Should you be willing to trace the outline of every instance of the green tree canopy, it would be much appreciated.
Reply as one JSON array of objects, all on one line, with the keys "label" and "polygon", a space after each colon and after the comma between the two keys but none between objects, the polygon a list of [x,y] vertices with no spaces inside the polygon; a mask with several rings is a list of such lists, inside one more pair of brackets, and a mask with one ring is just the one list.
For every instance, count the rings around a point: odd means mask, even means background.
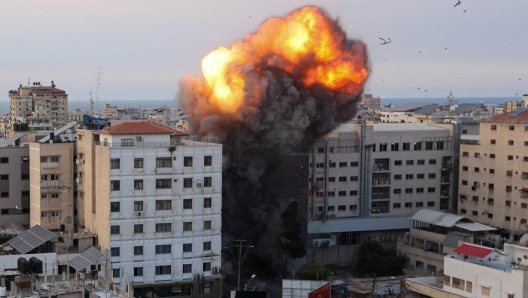
[{"label": "green tree canopy", "polygon": [[301,268],[300,269],[296,271],[296,276],[303,280],[325,280],[332,274],[330,270],[323,266],[313,265],[312,266],[308,266]]},{"label": "green tree canopy", "polygon": [[287,207],[285,211],[281,214],[282,219],[283,231],[281,236],[280,247],[284,250],[288,257],[294,259],[303,257],[306,253],[305,247],[301,239],[301,223],[297,220],[298,208],[298,202],[291,202]]},{"label": "green tree canopy", "polygon": [[355,273],[360,277],[368,277],[376,275],[377,276],[392,276],[403,275],[403,268],[409,259],[406,255],[397,253],[395,250],[384,248],[381,243],[374,241],[368,242],[361,245],[355,269]]}]

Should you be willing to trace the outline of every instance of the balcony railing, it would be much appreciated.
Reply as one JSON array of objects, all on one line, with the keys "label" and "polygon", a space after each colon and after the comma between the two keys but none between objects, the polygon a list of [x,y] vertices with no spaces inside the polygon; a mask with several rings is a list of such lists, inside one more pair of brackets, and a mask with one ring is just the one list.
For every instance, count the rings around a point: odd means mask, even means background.
[{"label": "balcony railing", "polygon": [[167,147],[171,146],[171,142],[170,141],[162,142],[142,142],[144,141],[139,142],[135,141],[122,143],[123,142],[115,142],[111,143],[102,141],[104,142],[99,141],[99,142],[94,143],[97,145],[107,147],[117,147],[121,148],[130,147]]},{"label": "balcony railing", "polygon": [[45,181],[41,181],[40,186],[43,187],[60,187],[61,185],[61,180],[43,180]]},{"label": "balcony railing", "polygon": [[389,165],[387,164],[374,164],[373,169],[373,171],[389,171]]},{"label": "balcony railing", "polygon": [[391,196],[390,195],[389,193],[386,193],[382,194],[372,194],[371,198],[374,199],[387,199]]},{"label": "balcony railing", "polygon": [[390,185],[390,180],[373,180],[372,183],[372,185],[376,186],[381,185]]},{"label": "balcony railing", "polygon": [[450,181],[449,177],[442,177],[441,179],[441,183],[450,183]]},{"label": "balcony railing", "polygon": [[57,168],[58,166],[58,162],[43,162],[42,165],[43,168]]},{"label": "balcony railing", "polygon": [[527,198],[528,196],[528,192],[525,192],[521,191],[520,194],[521,197]]}]

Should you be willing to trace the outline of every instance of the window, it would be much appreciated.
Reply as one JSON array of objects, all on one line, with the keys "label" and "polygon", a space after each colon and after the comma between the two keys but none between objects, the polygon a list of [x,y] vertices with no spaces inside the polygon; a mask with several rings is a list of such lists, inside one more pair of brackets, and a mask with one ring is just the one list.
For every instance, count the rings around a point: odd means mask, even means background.
[{"label": "window", "polygon": [[110,202],[111,212],[120,212],[120,202]]},{"label": "window", "polygon": [[393,208],[401,208],[401,203],[393,203]]},{"label": "window", "polygon": [[497,129],[496,125],[491,125],[491,130],[496,130]]},{"label": "window", "polygon": [[135,277],[139,277],[143,276],[143,267],[134,267],[134,275]]},{"label": "window", "polygon": [[349,205],[349,210],[355,212],[357,212],[358,205],[354,204],[355,205]]},{"label": "window", "polygon": [[339,166],[340,168],[345,167],[347,167],[347,162],[339,162]]},{"label": "window", "polygon": [[143,233],[143,224],[134,224],[134,233],[137,234]]},{"label": "window", "polygon": [[155,248],[155,254],[170,254],[171,252],[171,245],[169,244],[166,244],[162,245],[156,245]]},{"label": "window", "polygon": [[391,151],[399,151],[399,143],[392,143],[391,146]]},{"label": "window", "polygon": [[436,177],[436,173],[429,173],[428,176],[429,179],[435,179]]},{"label": "window", "polygon": [[495,172],[494,169],[489,169],[489,173],[492,174],[496,173]]},{"label": "window", "polygon": [[212,205],[211,198],[204,198],[204,208],[211,208]]},{"label": "window", "polygon": [[41,218],[47,218],[48,216],[48,212],[46,211],[42,211],[41,214]]},{"label": "window", "polygon": [[203,242],[203,251],[209,251],[211,250],[211,246],[212,242],[210,241],[207,241]]},{"label": "window", "polygon": [[416,193],[423,193],[424,192],[424,188],[416,188]]},{"label": "window", "polygon": [[401,180],[402,179],[402,175],[400,174],[396,174],[398,175],[394,175],[394,180]]},{"label": "window", "polygon": [[0,192],[0,198],[5,198],[9,197],[9,192]]},{"label": "window", "polygon": [[423,207],[423,202],[416,202],[416,207]]},{"label": "window", "polygon": [[316,163],[316,167],[319,168],[324,168],[325,166],[325,164],[323,163]]},{"label": "window", "polygon": [[350,181],[358,181],[358,176],[350,176]]},{"label": "window", "polygon": [[212,177],[204,177],[204,187],[212,187]]},{"label": "window", "polygon": [[489,157],[494,159],[495,158],[495,154],[490,154]]},{"label": "window", "polygon": [[120,169],[120,159],[118,158],[112,158],[110,161],[110,168],[113,169]]},{"label": "window", "polygon": [[402,165],[402,161],[400,160],[395,160],[394,165]]},{"label": "window", "polygon": [[347,177],[345,176],[343,177],[339,177],[339,181],[342,182],[346,182],[347,181]]},{"label": "window", "polygon": [[192,167],[193,165],[193,157],[186,156],[185,158],[184,156],[184,167]]},{"label": "window", "polygon": [[467,212],[467,210],[466,209],[462,209],[460,210],[461,214],[466,214]]},{"label": "window", "polygon": [[112,247],[111,250],[111,255],[112,257],[116,257],[120,256],[120,247]]},{"label": "window", "polygon": [[134,180],[134,190],[143,190],[143,180]]},{"label": "window", "polygon": [[329,197],[334,197],[335,195],[335,191],[329,191],[328,194]]},{"label": "window", "polygon": [[406,165],[414,165],[414,160],[407,160],[406,163]]},{"label": "window", "polygon": [[0,181],[4,181],[9,180],[9,175],[0,175]]},{"label": "window", "polygon": [[183,252],[185,253],[192,252],[192,243],[184,243],[183,246]]},{"label": "window", "polygon": [[444,148],[444,142],[435,142],[437,143],[436,146],[437,144],[436,150],[443,150]]},{"label": "window", "polygon": [[421,147],[422,143],[420,142],[415,142],[414,145],[414,149],[412,150],[417,151],[423,150],[422,149],[422,145]]},{"label": "window", "polygon": [[121,139],[121,147],[133,147],[134,145],[134,139]]},{"label": "window", "polygon": [[469,152],[463,152],[462,155],[464,157],[469,157]]},{"label": "window", "polygon": [[204,283],[200,283],[199,294],[208,294],[212,293],[212,282],[208,282]]},{"label": "window", "polygon": [[164,167],[172,167],[172,161],[171,157],[157,157],[156,160],[156,166],[157,168]]},{"label": "window", "polygon": [[405,191],[405,193],[409,194],[413,193],[413,188],[406,188]]},{"label": "window", "polygon": [[410,151],[410,143],[403,143],[403,151]]},{"label": "window", "polygon": [[358,164],[360,163],[356,162],[351,162],[351,167],[358,167]]},{"label": "window", "polygon": [[192,188],[193,179],[191,178],[184,178],[183,181],[183,187],[186,188]]},{"label": "window", "polygon": [[521,208],[526,209],[528,208],[528,203],[521,203]]},{"label": "window", "polygon": [[183,231],[192,231],[192,222],[183,222]]},{"label": "window", "polygon": [[510,200],[506,200],[505,203],[506,206],[511,206],[511,201]]},{"label": "window", "polygon": [[210,230],[212,227],[212,222],[211,220],[207,220],[203,222],[203,230]]},{"label": "window", "polygon": [[192,199],[184,199],[183,202],[183,209],[192,209]]},{"label": "window", "polygon": [[414,175],[412,174],[406,174],[406,180],[412,180]]},{"label": "window", "polygon": [[396,194],[401,194],[401,189],[393,189],[393,193]]},{"label": "window", "polygon": [[157,223],[155,226],[155,231],[158,232],[171,232],[172,228],[172,224],[170,223]]},{"label": "window", "polygon": [[328,211],[335,211],[335,206],[328,206]]},{"label": "window", "polygon": [[479,172],[479,167],[474,167],[474,172]]},{"label": "window", "polygon": [[155,269],[155,275],[166,275],[171,274],[171,266],[169,265],[165,265],[161,266],[156,266]]},{"label": "window", "polygon": [[338,211],[346,211],[346,205],[339,205],[338,207]]},{"label": "window", "polygon": [[433,201],[429,201],[428,203],[427,201],[427,206],[430,207],[434,207],[435,206],[435,202]]},{"label": "window", "polygon": [[514,145],[514,141],[512,140],[508,140],[508,145]]},{"label": "window", "polygon": [[143,168],[143,158],[134,158],[134,168]]},{"label": "window", "polygon": [[113,225],[112,227],[111,225],[111,229],[110,233],[113,235],[118,234],[120,234],[120,226],[118,225]]},{"label": "window", "polygon": [[51,198],[54,199],[59,199],[60,197],[60,193],[51,193]]},{"label": "window", "polygon": [[41,193],[41,199],[48,199],[48,194],[46,193]]},{"label": "window", "polygon": [[358,191],[356,190],[351,190],[350,193],[351,196],[357,196],[358,195]]},{"label": "window", "polygon": [[338,196],[346,196],[347,192],[345,191],[338,191]]},{"label": "window", "polygon": [[21,180],[29,180],[30,179],[29,174],[21,174]]},{"label": "window", "polygon": [[510,125],[509,128],[510,131],[512,131],[516,128],[515,127],[514,125]]},{"label": "window", "polygon": [[134,201],[134,211],[143,211],[143,201]]},{"label": "window", "polygon": [[425,142],[425,150],[433,150],[433,142],[429,141],[427,142]]},{"label": "window", "polygon": [[462,169],[464,171],[468,171],[468,167],[467,166],[463,166]]},{"label": "window", "polygon": [[509,216],[505,216],[505,221],[511,221],[511,217]]},{"label": "window", "polygon": [[423,174],[417,174],[417,179],[424,179],[425,175],[426,174],[421,173]]},{"label": "window", "polygon": [[387,143],[380,143],[379,147],[379,151],[382,152],[387,151]]},{"label": "window", "polygon": [[405,208],[412,208],[413,203],[411,202],[407,203],[405,203]]},{"label": "window", "polygon": [[496,140],[495,139],[491,139],[490,142],[492,144],[496,144]]},{"label": "window", "polygon": [[183,264],[183,267],[182,272],[185,273],[192,273],[192,264]]},{"label": "window", "polygon": [[420,165],[424,165],[425,164],[425,160],[417,160],[417,164]]},{"label": "window", "polygon": [[110,181],[111,191],[119,191],[120,189],[120,181],[118,180],[112,180]]},{"label": "window", "polygon": [[212,166],[212,156],[204,156],[204,166]]},{"label": "window", "polygon": [[468,185],[468,184],[467,180],[462,180],[462,185]]},{"label": "window", "polygon": [[430,159],[429,162],[430,165],[432,165],[436,164],[436,159]]},{"label": "window", "polygon": [[488,189],[493,190],[494,188],[494,184],[490,183],[488,185]]},{"label": "window", "polygon": [[112,269],[112,277],[114,278],[118,278],[122,277],[120,275],[120,268],[115,268],[117,269]]},{"label": "window", "polygon": [[435,191],[435,187],[429,187],[428,189],[428,193],[434,193]]},{"label": "window", "polygon": [[172,201],[170,200],[156,200],[156,210],[171,210],[172,208]]},{"label": "window", "polygon": [[329,165],[330,168],[336,168],[336,162],[330,162]]},{"label": "window", "polygon": [[330,177],[328,178],[329,182],[335,182],[335,177]]},{"label": "window", "polygon": [[[156,179],[156,189],[167,189],[172,187],[171,180],[172,179]],[[191,179],[191,185],[192,183],[192,177]]]},{"label": "window", "polygon": [[5,164],[9,163],[9,158],[7,157],[0,157],[0,164]]},{"label": "window", "polygon": [[489,298],[490,294],[490,287],[487,287],[481,286],[481,294],[484,296],[488,296]]},{"label": "window", "polygon": [[204,262],[203,265],[203,270],[204,272],[211,271],[211,262]]}]

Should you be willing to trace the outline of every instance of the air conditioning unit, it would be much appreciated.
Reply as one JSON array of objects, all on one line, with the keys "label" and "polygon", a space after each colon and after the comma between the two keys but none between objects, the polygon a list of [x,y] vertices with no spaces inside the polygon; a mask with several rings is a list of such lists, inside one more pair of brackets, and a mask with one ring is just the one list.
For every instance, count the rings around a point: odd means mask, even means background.
[{"label": "air conditioning unit", "polygon": [[197,184],[197,187],[202,187],[202,183],[201,182],[197,182],[196,186]]},{"label": "air conditioning unit", "polygon": [[82,178],[78,177],[76,179],[76,183],[82,183]]},{"label": "air conditioning unit", "polygon": [[79,165],[84,163],[84,160],[82,159],[76,159],[76,164]]},{"label": "air conditioning unit", "polygon": [[143,216],[143,211],[135,211],[134,214],[136,216]]},{"label": "air conditioning unit", "polygon": [[143,141],[143,136],[138,135],[137,137],[136,135],[136,140],[139,141]]}]

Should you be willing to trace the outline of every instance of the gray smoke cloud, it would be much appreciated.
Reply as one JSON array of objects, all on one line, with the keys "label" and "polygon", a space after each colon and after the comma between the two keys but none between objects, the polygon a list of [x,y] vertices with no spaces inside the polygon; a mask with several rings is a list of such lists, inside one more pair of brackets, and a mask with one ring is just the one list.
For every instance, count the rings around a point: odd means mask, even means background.
[{"label": "gray smoke cloud", "polygon": [[[227,114],[209,103],[211,94],[203,80],[190,76],[186,76],[180,79],[176,102],[187,113],[191,133],[219,139],[223,145],[223,192],[222,229],[224,246],[231,245],[235,239],[247,239],[249,243],[253,244],[257,253],[266,254],[283,262],[285,253],[279,248],[281,228],[280,215],[291,200],[280,201],[274,176],[280,175],[282,166],[289,155],[295,152],[307,152],[316,139],[326,134],[343,122],[349,120],[356,114],[357,103],[361,96],[362,86],[358,86],[355,91],[332,90],[321,85],[313,85],[306,87],[302,80],[304,69],[308,68],[313,61],[305,61],[295,67],[295,71],[287,71],[283,65],[284,58],[276,54],[269,54],[251,64],[237,66],[239,72],[243,73],[245,81],[244,89],[245,93],[242,104],[234,114]],[[343,39],[339,47],[356,57],[361,57],[356,62],[366,68],[366,46],[360,41]],[[338,25],[334,24],[335,30],[344,35]]]}]

